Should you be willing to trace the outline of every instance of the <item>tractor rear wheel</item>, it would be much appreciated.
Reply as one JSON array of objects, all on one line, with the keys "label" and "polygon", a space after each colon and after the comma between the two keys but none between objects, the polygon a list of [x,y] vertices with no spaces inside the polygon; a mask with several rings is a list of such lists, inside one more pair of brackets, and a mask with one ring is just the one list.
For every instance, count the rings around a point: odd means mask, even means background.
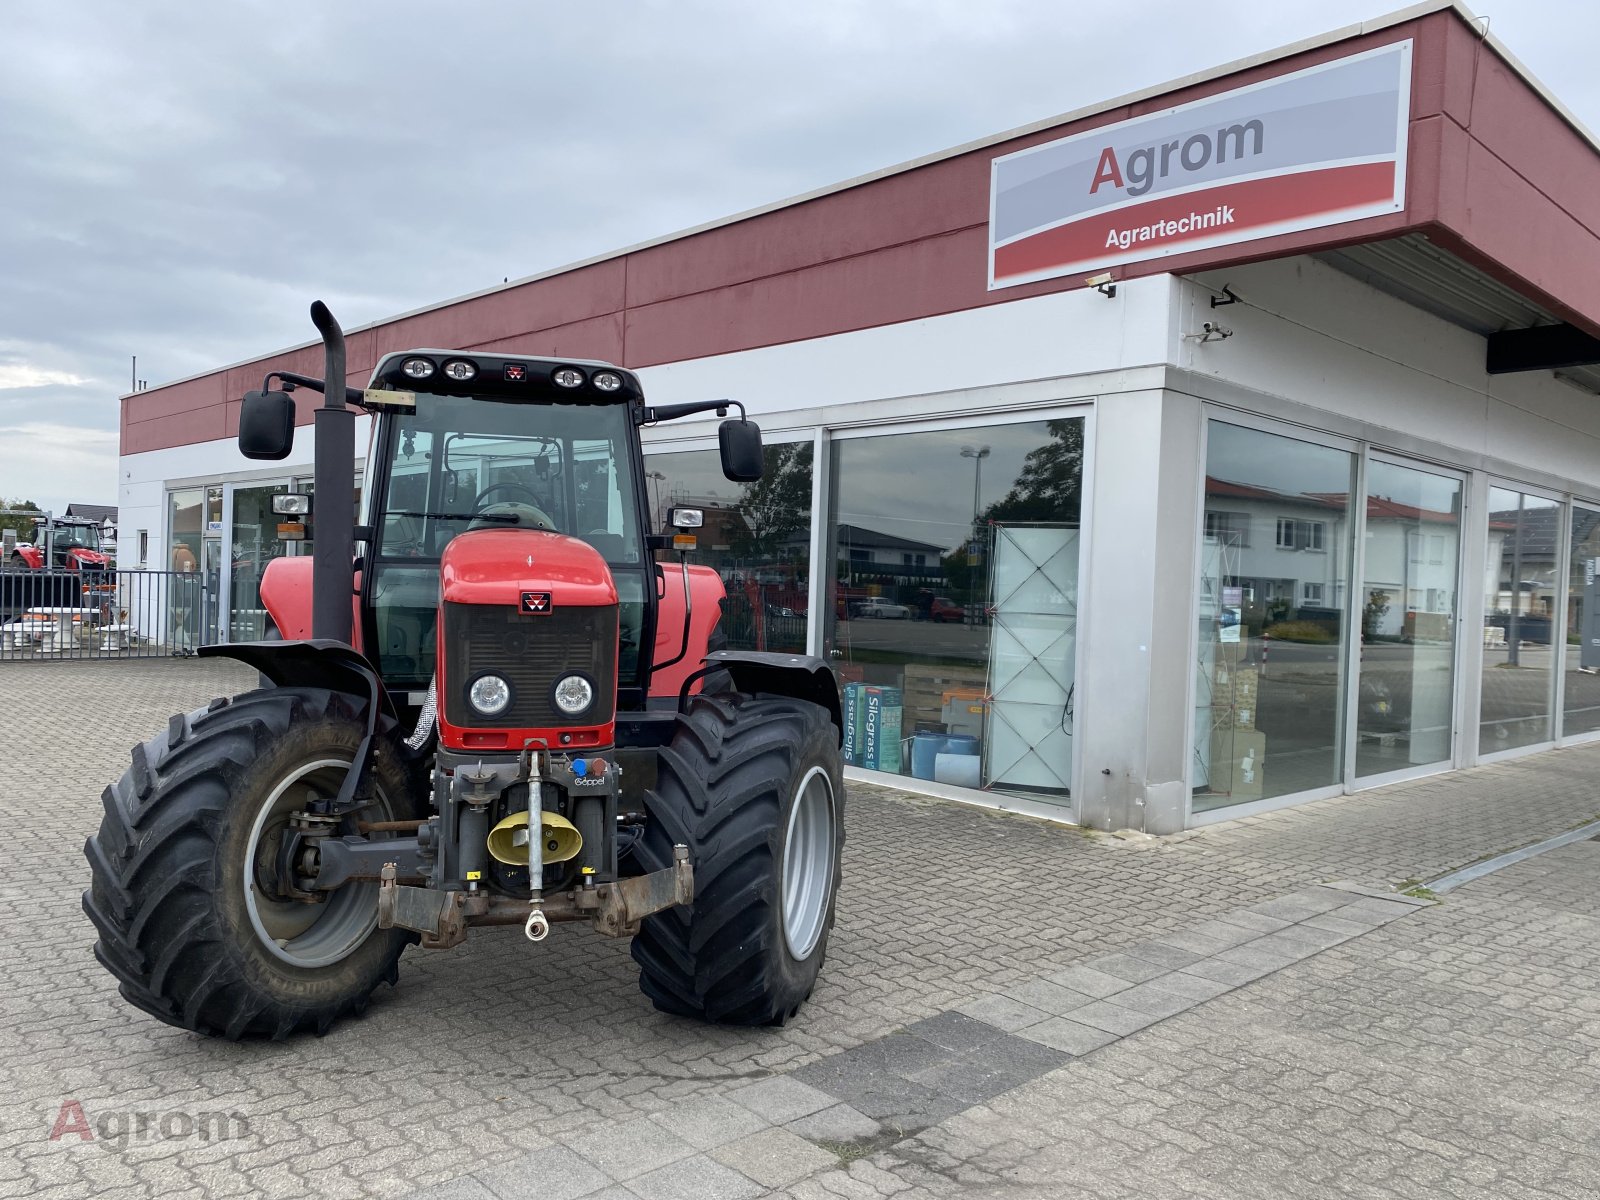
[{"label": "tractor rear wheel", "polygon": [[[339,1018],[363,1011],[378,984],[397,980],[397,961],[411,934],[377,928],[377,884],[353,881],[312,904],[277,895],[275,849],[290,819],[310,798],[336,795],[365,730],[365,699],[320,689],[287,687],[249,693],[172,719],[166,732],[133,749],[131,768],[102,795],[105,813],[99,832],[85,843],[92,879],[82,905],[100,934],[95,956],[120,981],[123,998],[168,1024],[228,1038],[286,1035],[308,1029],[323,1033]],[[371,766],[374,803],[342,825],[339,832],[353,833],[355,820],[406,820],[421,815],[389,730]]]},{"label": "tractor rear wheel", "polygon": [[815,704],[783,696],[726,693],[694,697],[659,761],[657,785],[644,798],[648,821],[635,854],[642,868],[653,872],[671,864],[674,844],[688,845],[695,874],[694,903],[645,918],[631,950],[641,969],[641,988],[659,1009],[679,1015],[735,1025],[781,1024],[792,1018],[814,989],[833,923],[843,840],[844,793],[837,731],[827,712]]}]

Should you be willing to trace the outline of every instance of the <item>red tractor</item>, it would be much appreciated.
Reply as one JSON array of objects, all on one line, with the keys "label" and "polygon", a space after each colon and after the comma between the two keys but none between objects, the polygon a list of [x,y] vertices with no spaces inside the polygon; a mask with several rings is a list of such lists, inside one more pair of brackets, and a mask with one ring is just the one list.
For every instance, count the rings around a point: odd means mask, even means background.
[{"label": "red tractor", "polygon": [[42,515],[36,522],[33,542],[19,543],[13,548],[8,564],[14,569],[43,569],[98,572],[103,573],[110,569],[109,556],[103,551],[99,524],[86,518],[61,518]]},{"label": "red tractor", "polygon": [[[698,513],[676,509],[669,532],[650,531],[639,428],[736,403],[716,401],[649,407],[634,373],[601,362],[420,349],[381,358],[365,391],[278,371],[242,401],[238,444],[247,457],[281,460],[292,448],[295,386],[317,390],[315,494],[277,497],[285,522],[314,521],[314,555],[271,562],[260,590],[279,640],[202,648],[250,664],[271,685],[173,718],[165,731],[132,751],[132,766],[104,795],[105,819],[85,847],[93,877],[83,903],[100,936],[95,950],[130,1002],[169,1024],[230,1038],[318,1031],[364,1008],[409,945],[454,947],[478,926],[515,925],[537,944],[555,922],[582,920],[607,937],[630,937],[644,993],[663,1011],[728,1024],[784,1023],[812,993],[833,923],[844,828],[838,691],[824,662],[801,655],[715,650],[723,587],[715,571],[685,561]],[[719,428],[724,474],[741,482],[761,477],[760,429],[740,416]],[[374,414],[360,524],[353,513],[354,404]],[[325,380],[345,379],[343,333],[320,302],[311,311],[325,342]]]}]

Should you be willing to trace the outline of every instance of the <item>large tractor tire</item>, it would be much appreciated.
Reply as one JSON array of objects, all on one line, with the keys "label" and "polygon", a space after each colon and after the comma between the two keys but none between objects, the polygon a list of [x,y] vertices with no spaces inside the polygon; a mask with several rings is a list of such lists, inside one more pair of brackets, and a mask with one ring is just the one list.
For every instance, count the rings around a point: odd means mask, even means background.
[{"label": "large tractor tire", "polygon": [[635,856],[648,872],[669,866],[675,843],[688,846],[695,875],[694,903],[645,918],[631,950],[641,969],[641,988],[659,1009],[678,1015],[734,1025],[782,1024],[795,1015],[814,988],[833,923],[843,840],[844,793],[837,731],[825,709],[790,697],[728,693],[694,698],[660,757],[657,785],[644,799],[648,820]]},{"label": "large tractor tire", "polygon": [[[166,732],[133,749],[131,768],[102,796],[105,813],[100,830],[84,846],[93,874],[83,905],[100,934],[95,956],[119,981],[125,999],[170,1025],[231,1039],[327,1030],[337,1019],[362,1012],[378,984],[397,980],[397,961],[412,934],[376,928],[377,883],[351,882],[315,904],[277,898],[271,893],[275,837],[310,797],[335,795],[366,727],[364,699],[314,688],[285,687],[249,693],[172,719]],[[354,832],[355,820],[406,820],[423,815],[388,729],[372,765],[374,804],[347,820],[340,832]]]}]

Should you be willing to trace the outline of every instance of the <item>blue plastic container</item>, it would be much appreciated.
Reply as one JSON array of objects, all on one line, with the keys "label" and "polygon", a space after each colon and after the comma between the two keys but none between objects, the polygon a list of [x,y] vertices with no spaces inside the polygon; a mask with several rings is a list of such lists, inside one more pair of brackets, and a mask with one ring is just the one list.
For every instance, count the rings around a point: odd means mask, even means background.
[{"label": "blue plastic container", "polygon": [[951,754],[975,756],[979,754],[979,740],[976,736],[964,734],[945,735],[942,751]]},{"label": "blue plastic container", "polygon": [[911,736],[911,763],[913,776],[920,779],[934,780],[936,757],[940,752],[945,752],[947,743],[950,739],[946,735],[927,731],[918,731]]}]

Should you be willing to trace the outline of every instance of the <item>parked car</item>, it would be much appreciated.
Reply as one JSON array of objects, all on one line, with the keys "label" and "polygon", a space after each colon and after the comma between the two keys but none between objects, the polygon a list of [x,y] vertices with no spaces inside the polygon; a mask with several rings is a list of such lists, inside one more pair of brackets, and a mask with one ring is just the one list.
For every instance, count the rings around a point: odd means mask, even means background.
[{"label": "parked car", "polygon": [[910,616],[910,609],[906,606],[892,602],[882,597],[868,597],[856,603],[853,609],[853,616],[860,618],[891,619],[907,620]]},{"label": "parked car", "polygon": [[933,599],[929,612],[930,619],[936,622],[961,622],[965,616],[965,606],[945,596],[937,596]]}]

